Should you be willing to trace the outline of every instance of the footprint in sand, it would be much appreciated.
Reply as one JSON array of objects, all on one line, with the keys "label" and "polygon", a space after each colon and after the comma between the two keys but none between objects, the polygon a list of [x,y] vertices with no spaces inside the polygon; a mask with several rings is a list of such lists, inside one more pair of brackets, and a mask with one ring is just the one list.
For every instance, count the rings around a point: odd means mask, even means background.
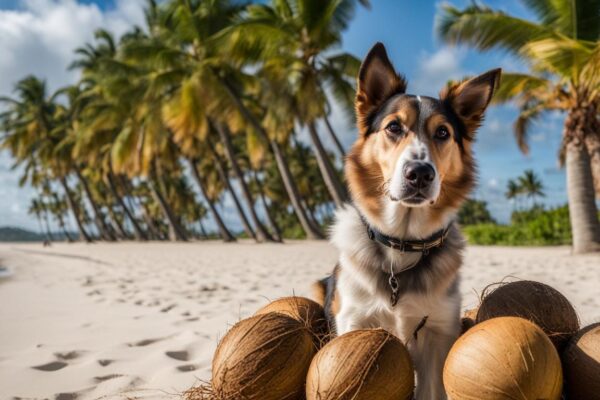
[{"label": "footprint in sand", "polygon": [[55,395],[54,400],[76,400],[78,397],[78,393],[60,393]]},{"label": "footprint in sand", "polygon": [[54,361],[49,363],[37,366],[35,366],[31,367],[31,368],[42,371],[51,372],[59,370],[67,366],[68,364],[64,362],[60,361]]},{"label": "footprint in sand", "polygon": [[94,380],[98,383],[106,381],[117,378],[123,377],[125,375],[119,374],[111,374],[109,375],[94,377]]},{"label": "footprint in sand", "polygon": [[186,351],[166,351],[165,355],[173,359],[180,361],[188,361],[189,359],[189,353]]},{"label": "footprint in sand", "polygon": [[72,360],[80,357],[86,352],[82,351],[70,351],[66,352],[58,352],[53,354],[59,359],[64,360]]},{"label": "footprint in sand", "polygon": [[198,368],[194,365],[190,365],[183,365],[176,367],[177,370],[181,372],[189,372],[194,371]]},{"label": "footprint in sand", "polygon": [[165,338],[156,338],[152,339],[145,339],[138,342],[126,344],[130,347],[141,347],[149,345],[160,341],[164,339]]},{"label": "footprint in sand", "polygon": [[105,367],[113,363],[114,361],[115,360],[105,359],[99,359],[101,360],[97,360],[98,364],[99,364],[103,367]]},{"label": "footprint in sand", "polygon": [[177,306],[176,304],[172,304],[168,306],[162,309],[161,308],[161,312],[166,313],[168,312]]}]

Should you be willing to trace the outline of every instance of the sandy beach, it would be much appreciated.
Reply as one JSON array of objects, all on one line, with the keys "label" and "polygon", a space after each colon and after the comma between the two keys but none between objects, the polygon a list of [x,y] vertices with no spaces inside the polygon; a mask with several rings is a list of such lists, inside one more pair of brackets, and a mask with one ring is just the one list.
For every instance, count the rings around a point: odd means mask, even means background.
[{"label": "sandy beach", "polygon": [[[198,381],[209,379],[212,354],[218,341],[230,326],[240,319],[249,316],[270,300],[291,294],[310,295],[310,284],[330,271],[337,257],[335,249],[326,242],[290,242],[284,245],[249,243],[227,244],[210,242],[179,244],[57,244],[45,249],[39,244],[0,244],[0,263],[13,274],[0,280],[0,399],[54,399],[58,400],[174,398]],[[552,285],[568,297],[577,309],[583,325],[600,320],[600,256],[571,256],[567,247],[540,248],[468,247],[462,275],[463,308],[470,308],[477,304],[477,294],[488,284],[510,276],[541,281]]]}]

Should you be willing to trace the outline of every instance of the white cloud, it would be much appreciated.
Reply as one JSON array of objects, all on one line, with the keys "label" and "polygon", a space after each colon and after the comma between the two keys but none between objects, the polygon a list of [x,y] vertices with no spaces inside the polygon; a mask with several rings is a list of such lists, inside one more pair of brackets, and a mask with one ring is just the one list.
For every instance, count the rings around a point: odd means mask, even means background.
[{"label": "white cloud", "polygon": [[436,97],[439,92],[446,84],[450,80],[457,80],[462,78],[466,75],[461,65],[465,53],[456,47],[442,47],[433,53],[424,53],[420,56],[418,72],[415,78],[409,82],[409,92],[417,94],[422,94]]},{"label": "white cloud", "polygon": [[499,186],[499,182],[497,178],[491,178],[488,182],[488,186],[491,188],[497,188]]},{"label": "white cloud", "polygon": [[143,22],[142,0],[119,0],[114,10],[104,12],[95,4],[81,4],[73,0],[22,0],[21,5],[17,10],[0,10],[0,77],[0,95],[10,94],[15,82],[28,74],[35,74],[47,80],[49,88],[53,90],[68,83],[73,83],[77,77],[77,72],[66,70],[74,56],[74,49],[93,39],[93,32],[100,27],[104,27],[119,35],[135,23],[139,24]]}]

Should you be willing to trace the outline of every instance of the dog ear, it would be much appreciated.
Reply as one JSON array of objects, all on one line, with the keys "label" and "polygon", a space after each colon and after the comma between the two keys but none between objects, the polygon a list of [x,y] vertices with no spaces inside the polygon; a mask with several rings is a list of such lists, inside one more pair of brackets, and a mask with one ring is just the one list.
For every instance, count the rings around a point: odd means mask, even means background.
[{"label": "dog ear", "polygon": [[483,119],[484,113],[492,98],[495,90],[499,83],[501,75],[501,68],[491,70],[480,75],[457,84],[451,85],[444,89],[440,94],[440,99],[450,106],[462,121],[470,134],[479,127]]},{"label": "dog ear", "polygon": [[377,42],[368,53],[361,66],[358,77],[356,104],[356,112],[358,128],[361,134],[367,133],[370,127],[375,111],[388,99],[394,95],[405,92],[407,84],[404,78],[397,74],[389,59],[384,44]]}]

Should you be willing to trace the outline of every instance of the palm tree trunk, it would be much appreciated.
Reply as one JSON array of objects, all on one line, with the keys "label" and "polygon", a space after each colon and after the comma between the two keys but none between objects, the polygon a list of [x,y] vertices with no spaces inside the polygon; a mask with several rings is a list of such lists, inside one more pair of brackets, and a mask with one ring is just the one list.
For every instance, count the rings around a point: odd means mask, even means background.
[{"label": "palm tree trunk", "polygon": [[94,219],[95,224],[99,232],[101,238],[108,241],[114,241],[116,238],[112,236],[100,211],[97,204],[93,198],[88,184],[84,177],[83,177],[79,168],[75,167],[74,169],[77,177],[83,188],[87,198],[92,208]]},{"label": "palm tree trunk", "polygon": [[79,240],[83,240],[89,243],[93,241],[85,230],[79,214],[79,210],[77,205],[73,198],[72,194],[69,188],[65,177],[61,177],[59,180],[62,187],[65,192],[68,205],[75,219],[79,233]]},{"label": "palm tree trunk", "polygon": [[130,238],[129,234],[128,234],[120,221],[114,211],[113,206],[114,205],[108,205],[107,208],[111,223],[113,227],[113,228],[117,233],[117,237],[125,240]]},{"label": "palm tree trunk", "polygon": [[249,222],[237,195],[231,184],[228,174],[209,137],[207,141],[208,145],[208,148],[214,161],[220,178],[231,195],[237,212],[240,218],[240,220],[245,231],[249,238],[259,241]]},{"label": "palm tree trunk", "polygon": [[62,230],[63,234],[69,243],[73,242],[73,240],[68,232],[68,231],[65,226],[64,220],[62,216],[63,215],[57,215],[57,216],[61,230]]},{"label": "palm tree trunk", "polygon": [[288,194],[292,193],[290,200],[302,227],[309,239],[324,239],[325,237],[318,227],[312,224],[311,223],[302,204],[302,200],[300,196],[292,174],[280,148],[278,143],[274,140],[270,143],[274,153],[274,155],[285,187]]},{"label": "palm tree trunk", "polygon": [[233,88],[228,82],[223,79],[222,84],[227,91],[230,97],[242,115],[250,124],[265,142],[269,144],[274,155],[278,169],[296,215],[304,231],[309,239],[323,239],[324,236],[320,230],[310,224],[307,218],[305,210],[301,207],[301,199],[296,185],[286,160],[282,153],[280,146],[276,141],[269,138],[267,133],[250,111],[245,107],[240,98],[235,92]]},{"label": "palm tree trunk", "polygon": [[48,215],[48,211],[46,210],[43,211],[44,216],[46,236],[48,241],[50,242],[54,241],[54,239],[51,233]]},{"label": "palm tree trunk", "polygon": [[337,149],[342,159],[342,161],[345,157],[345,151],[331,124],[327,115],[323,116],[323,120],[325,123],[328,132]]},{"label": "palm tree trunk", "polygon": [[198,222],[200,230],[201,238],[205,239],[205,240],[209,239],[208,235],[205,229],[201,219]]},{"label": "palm tree trunk", "polygon": [[112,166],[109,162],[109,170],[106,176],[106,182],[111,192],[118,204],[123,210],[123,211],[132,224],[134,231],[134,236],[136,240],[140,241],[147,240],[147,237],[140,227],[138,223],[118,192],[117,189],[114,175],[112,171]]},{"label": "palm tree trunk", "polygon": [[204,183],[201,178],[197,169],[195,161],[191,158],[186,158],[188,163],[194,179],[199,188],[202,195],[206,201],[208,205],[218,229],[221,237],[225,242],[231,242],[236,241],[235,237],[232,235],[225,225],[220,215],[213,202],[209,197],[206,190]]},{"label": "palm tree trunk", "polygon": [[589,154],[590,162],[594,184],[596,198],[600,198],[600,129],[589,132],[588,133],[585,138],[585,142],[588,153]]},{"label": "palm tree trunk", "polygon": [[171,241],[187,241],[187,236],[176,217],[172,209],[163,195],[159,186],[159,183],[163,183],[157,173],[155,165],[154,164],[148,181],[153,197],[160,207],[169,226],[169,237]]},{"label": "palm tree trunk", "polygon": [[146,205],[140,201],[140,207],[142,214],[142,216],[146,224],[148,233],[150,234],[150,238],[158,240],[161,240],[165,238],[161,234],[159,228],[155,224]]},{"label": "palm tree trunk", "polygon": [[583,253],[595,251],[600,251],[600,227],[593,188],[593,180],[590,165],[590,160],[587,152],[584,146],[576,140],[572,140],[566,144],[566,169],[570,219],[572,228],[573,242],[573,249],[574,253]]},{"label": "palm tree trunk", "polygon": [[272,241],[273,239],[269,234],[260,220],[254,207],[254,200],[246,183],[244,174],[237,161],[232,143],[231,142],[231,134],[226,126],[222,124],[217,124],[216,129],[224,146],[225,153],[240,184],[241,190],[249,210],[252,221],[255,227],[257,240],[261,242],[266,241]]},{"label": "palm tree trunk", "polygon": [[328,155],[318,135],[314,121],[308,123],[308,128],[311,140],[320,171],[329,193],[336,205],[336,206],[341,207],[347,199],[347,195],[343,186],[340,181]]},{"label": "palm tree trunk", "polygon": [[256,185],[258,189],[261,200],[264,208],[267,221],[272,232],[273,240],[282,244],[283,240],[281,230],[280,228],[271,214],[271,211],[267,203],[262,184],[258,178],[256,171],[254,169],[253,174],[253,178]]}]

